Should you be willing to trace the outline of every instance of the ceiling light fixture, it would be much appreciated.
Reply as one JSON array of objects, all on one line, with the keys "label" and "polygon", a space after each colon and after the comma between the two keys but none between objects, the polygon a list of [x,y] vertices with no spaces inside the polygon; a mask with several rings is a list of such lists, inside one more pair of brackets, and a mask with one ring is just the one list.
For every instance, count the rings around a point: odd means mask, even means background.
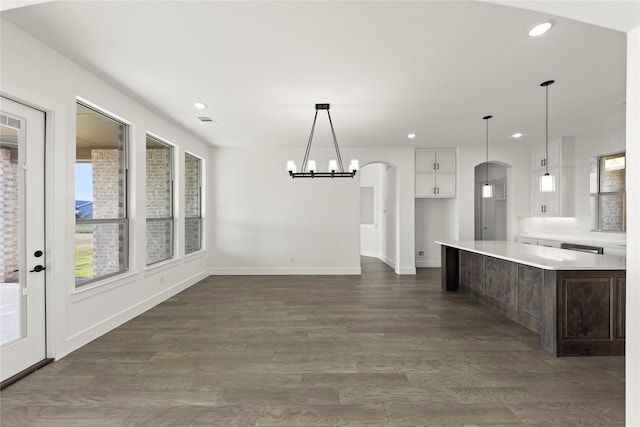
[{"label": "ceiling light fixture", "polygon": [[536,37],[541,35],[549,31],[553,26],[554,22],[550,20],[551,21],[546,21],[535,25],[528,30],[528,35],[531,37]]},{"label": "ceiling light fixture", "polygon": [[514,133],[512,136],[512,137],[517,139],[518,138],[522,137],[525,134],[521,133]]},{"label": "ceiling light fixture", "polygon": [[[297,173],[297,167],[294,161],[287,161],[287,171],[292,178],[353,178],[356,174],[359,168],[358,160],[351,160],[349,167],[349,171],[345,173],[340,153],[337,140],[329,111],[330,104],[315,104],[316,110],[311,131],[302,165],[301,171]],[[329,161],[328,172],[317,172],[316,161],[308,159],[314,134],[317,117],[319,110],[326,110],[328,117],[333,139],[336,152],[337,160],[333,159]]]},{"label": "ceiling light fixture", "polygon": [[195,102],[194,104],[195,108],[202,110],[203,109],[207,108],[207,105],[201,102]]},{"label": "ceiling light fixture", "polygon": [[482,118],[486,121],[486,161],[485,165],[486,169],[486,179],[485,183],[482,188],[482,198],[493,198],[493,186],[489,182],[489,139],[489,120],[493,116],[489,115]]},{"label": "ceiling light fixture", "polygon": [[546,134],[545,141],[545,174],[540,177],[540,192],[555,192],[555,177],[549,174],[548,167],[548,86],[554,83],[554,80],[549,80],[540,84],[540,86],[545,87],[546,93],[546,109],[545,130]]},{"label": "ceiling light fixture", "polygon": [[417,136],[416,135],[415,133],[409,133],[407,136],[407,138],[412,139],[413,139]]}]

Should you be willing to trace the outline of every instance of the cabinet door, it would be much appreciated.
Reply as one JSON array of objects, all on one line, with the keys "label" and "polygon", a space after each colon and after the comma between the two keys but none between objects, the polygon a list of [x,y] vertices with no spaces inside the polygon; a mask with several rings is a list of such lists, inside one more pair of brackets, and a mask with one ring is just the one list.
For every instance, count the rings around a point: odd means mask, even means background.
[{"label": "cabinet door", "polygon": [[537,146],[532,149],[530,153],[531,157],[531,169],[534,170],[540,169],[545,167],[544,163],[545,157],[545,146],[544,145],[540,146]]},{"label": "cabinet door", "polygon": [[436,152],[432,150],[428,150],[416,149],[416,172],[432,172],[436,170]]},{"label": "cabinet door", "polygon": [[[533,170],[545,168],[545,161],[547,153],[545,145],[540,145],[531,150],[531,169]],[[560,141],[549,142],[548,151],[548,159],[547,163],[549,167],[556,167],[560,166],[561,159],[560,158],[561,154],[560,149]]]},{"label": "cabinet door", "polygon": [[436,168],[437,172],[455,172],[456,168],[455,157],[455,151],[443,151],[436,153]]},{"label": "cabinet door", "polygon": [[444,173],[442,174],[436,174],[436,197],[455,197],[455,174]]},{"label": "cabinet door", "polygon": [[415,190],[415,197],[436,197],[436,175],[432,173],[416,173]]},{"label": "cabinet door", "polygon": [[531,196],[531,216],[545,216],[545,201],[544,194],[540,190],[540,183],[539,185],[540,177],[544,174],[544,170],[540,172],[536,172],[531,174],[530,180]]}]

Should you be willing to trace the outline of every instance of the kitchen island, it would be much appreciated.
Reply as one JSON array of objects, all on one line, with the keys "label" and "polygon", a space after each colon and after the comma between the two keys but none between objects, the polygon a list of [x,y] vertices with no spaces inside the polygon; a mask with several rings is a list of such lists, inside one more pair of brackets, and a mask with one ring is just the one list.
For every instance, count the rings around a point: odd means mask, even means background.
[{"label": "kitchen island", "polygon": [[624,355],[626,258],[571,251],[562,249],[500,241],[435,241],[441,245],[442,290],[461,292],[539,334],[542,349],[556,356],[611,355]]}]

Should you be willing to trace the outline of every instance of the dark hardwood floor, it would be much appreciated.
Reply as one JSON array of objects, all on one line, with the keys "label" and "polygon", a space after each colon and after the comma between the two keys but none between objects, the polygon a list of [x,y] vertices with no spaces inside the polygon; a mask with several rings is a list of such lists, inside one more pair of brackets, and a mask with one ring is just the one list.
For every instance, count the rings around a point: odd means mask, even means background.
[{"label": "dark hardwood floor", "polygon": [[78,350],[0,392],[1,426],[172,426],[195,425],[220,426],[522,426],[587,426],[624,425],[624,357],[555,358],[539,349],[538,336],[465,297],[440,291],[440,269],[419,269],[417,276],[397,276],[385,264],[371,258],[362,258],[363,276],[241,276],[211,277]]}]

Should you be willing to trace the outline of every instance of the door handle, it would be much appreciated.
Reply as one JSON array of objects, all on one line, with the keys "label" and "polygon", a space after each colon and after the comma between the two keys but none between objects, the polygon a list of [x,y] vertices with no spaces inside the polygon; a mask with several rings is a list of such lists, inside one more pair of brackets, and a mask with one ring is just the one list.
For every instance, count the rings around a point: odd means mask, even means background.
[{"label": "door handle", "polygon": [[28,271],[31,272],[40,272],[46,269],[47,268],[41,265],[36,265],[33,270]]}]

